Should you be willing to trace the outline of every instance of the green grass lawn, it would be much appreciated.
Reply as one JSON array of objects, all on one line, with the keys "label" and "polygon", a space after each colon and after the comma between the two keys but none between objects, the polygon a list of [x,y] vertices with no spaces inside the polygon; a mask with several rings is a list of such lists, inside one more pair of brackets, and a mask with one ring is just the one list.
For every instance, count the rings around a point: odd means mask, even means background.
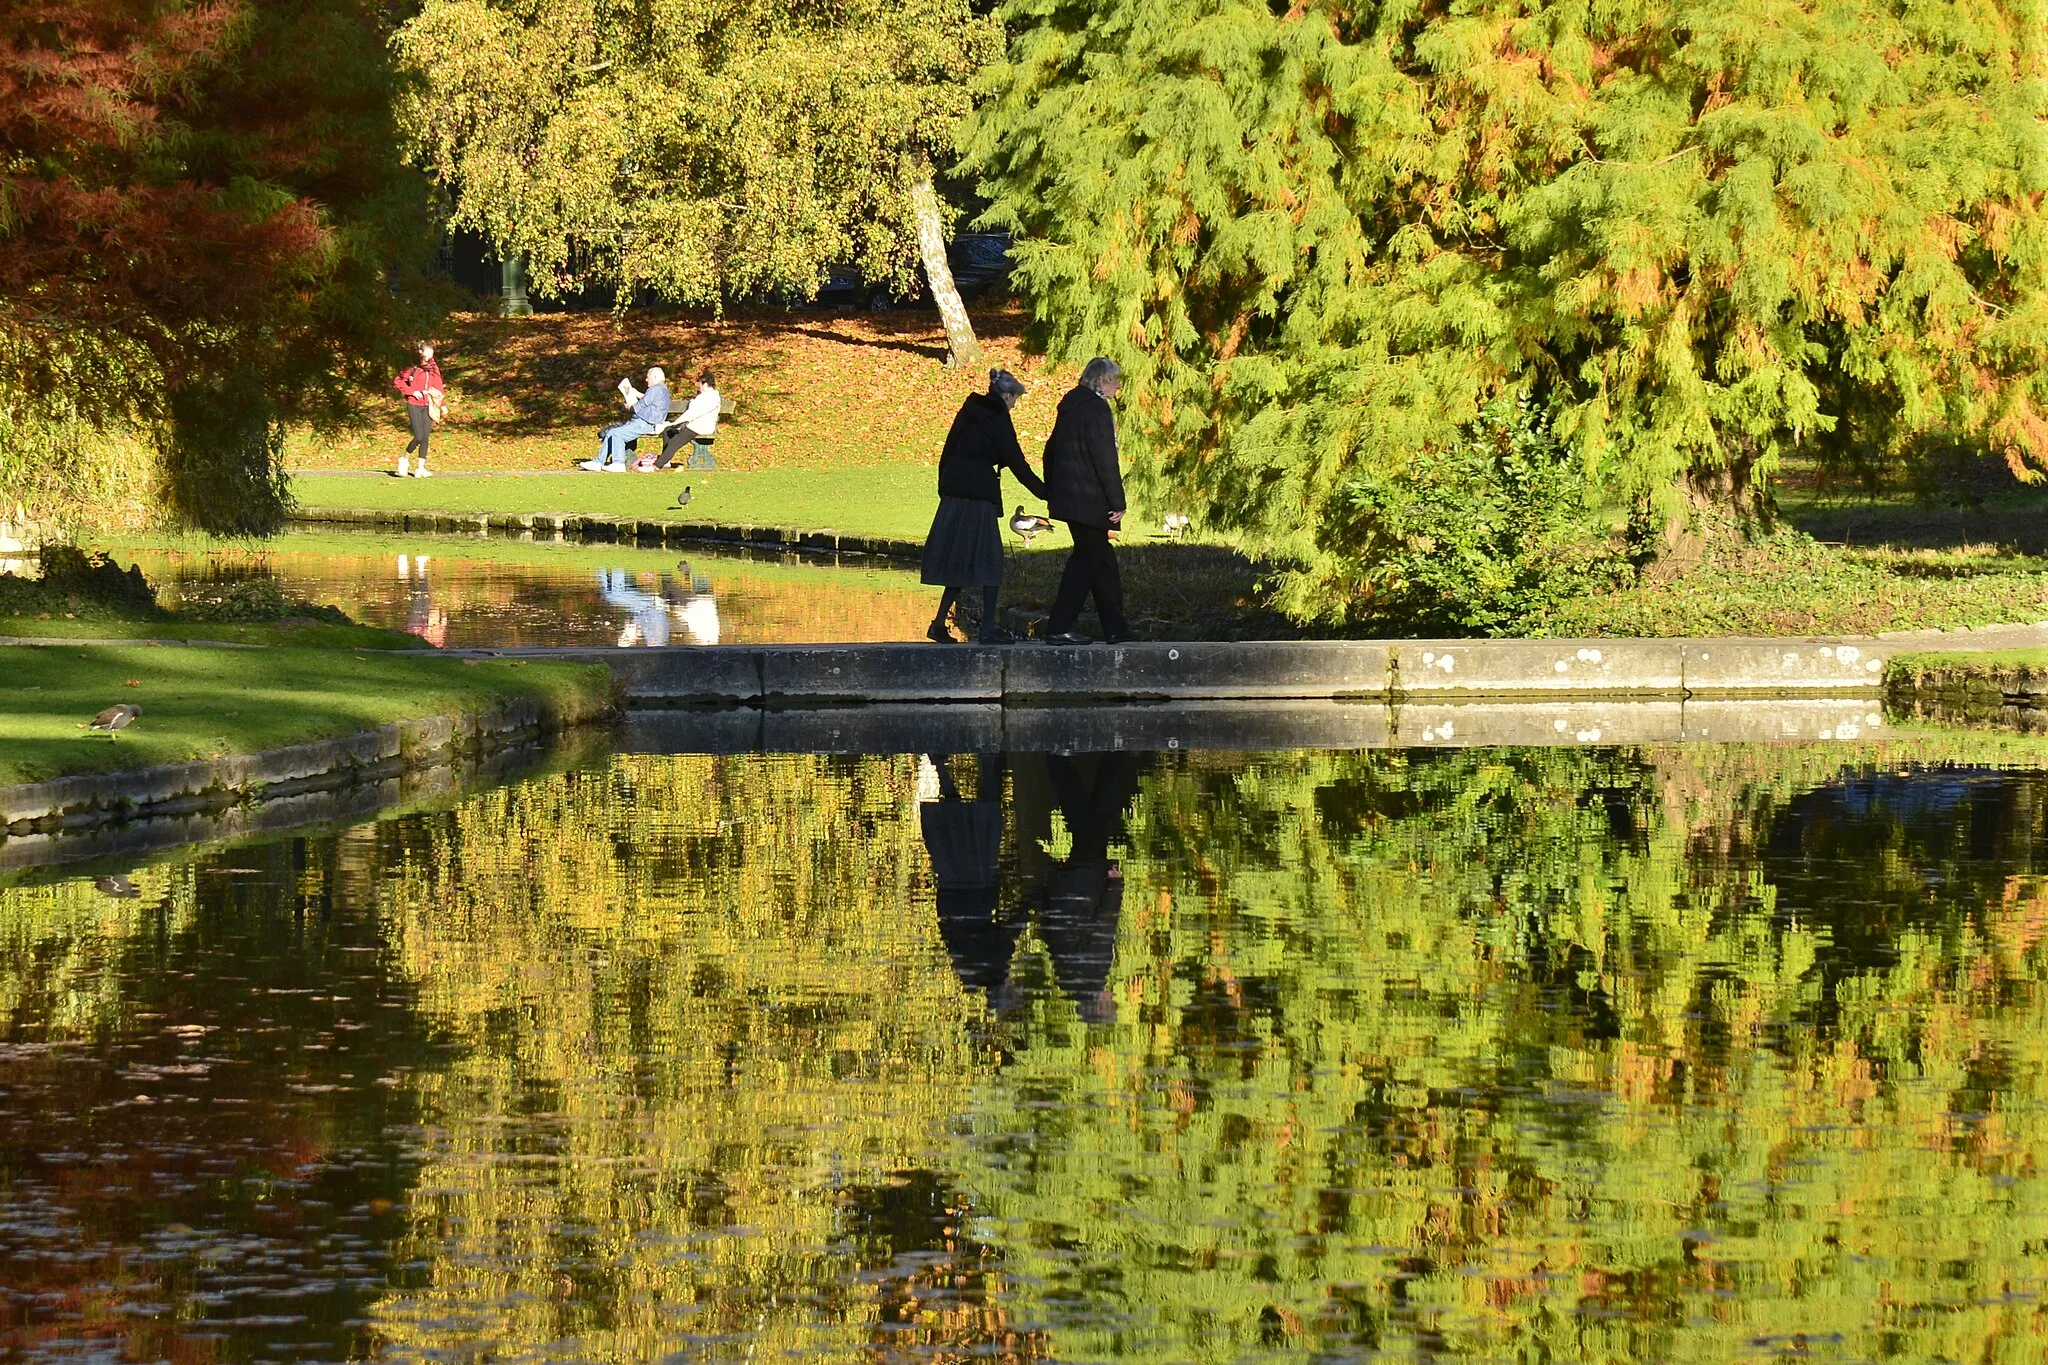
[{"label": "green grass lawn", "polygon": [[1668,578],[1654,576],[1619,591],[1586,597],[1559,608],[1545,621],[1545,634],[1626,636],[1856,634],[1900,630],[2048,621],[2048,560],[1981,547],[1955,550],[1882,547],[1859,549],[1826,545],[1794,534],[1718,546],[1700,562]]},{"label": "green grass lawn", "polygon": [[[371,476],[301,473],[293,476],[293,491],[302,506],[473,513],[602,515],[834,531],[841,534],[923,540],[937,505],[935,469],[922,465],[897,464],[861,469],[770,468],[761,470],[617,475],[587,473],[442,475],[428,481]],[[677,507],[676,496],[687,484],[693,492],[689,506]]]},{"label": "green grass lawn", "polygon": [[[604,668],[522,661],[468,661],[425,654],[333,649],[51,645],[0,648],[0,786],[75,774],[110,772],[267,749],[353,734],[398,720],[481,709],[506,696],[552,701],[609,694],[612,681]],[[124,701],[141,705],[143,715],[115,740],[82,728],[99,710]]]},{"label": "green grass lawn", "polygon": [[53,617],[0,616],[0,637],[44,639],[107,640],[157,640],[177,642],[218,642],[254,645],[280,645],[301,648],[396,650],[426,648],[425,642],[409,634],[361,625],[212,622],[189,622],[172,617],[160,622],[99,615],[89,612]]},{"label": "green grass lawn", "polygon": [[[455,514],[516,514],[597,515],[831,531],[841,534],[923,541],[937,507],[935,467],[900,463],[861,468],[777,468],[669,474],[512,473],[444,475],[425,481],[382,476],[301,472],[293,476],[292,489],[302,507],[443,512]],[[1122,538],[1126,544],[1161,541],[1158,519],[1134,507]],[[1005,507],[1044,512],[1043,504],[1006,476]],[[1033,551],[1071,548],[1064,527],[1034,539]],[[677,507],[675,497],[687,485],[693,492],[688,507]]]}]

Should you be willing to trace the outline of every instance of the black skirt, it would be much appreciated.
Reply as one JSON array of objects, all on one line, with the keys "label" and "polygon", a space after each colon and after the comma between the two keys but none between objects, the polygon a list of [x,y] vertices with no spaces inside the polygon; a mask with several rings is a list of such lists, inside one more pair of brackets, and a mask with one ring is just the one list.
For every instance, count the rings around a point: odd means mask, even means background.
[{"label": "black skirt", "polygon": [[963,588],[1000,586],[1003,572],[1003,548],[1000,529],[1000,506],[975,499],[942,497],[923,550],[921,581],[928,585]]}]

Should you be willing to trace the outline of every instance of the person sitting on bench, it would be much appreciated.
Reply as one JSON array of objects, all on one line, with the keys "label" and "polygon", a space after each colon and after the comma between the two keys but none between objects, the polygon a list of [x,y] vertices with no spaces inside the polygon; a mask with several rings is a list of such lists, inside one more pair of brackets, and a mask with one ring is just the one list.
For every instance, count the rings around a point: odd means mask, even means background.
[{"label": "person sitting on bench", "polygon": [[580,463],[580,468],[595,472],[624,472],[628,467],[628,448],[637,437],[656,434],[667,417],[670,398],[661,367],[651,367],[647,373],[648,389],[643,393],[635,389],[627,378],[620,381],[619,394],[632,415],[627,421],[606,430],[602,436],[598,458]]},{"label": "person sitting on bench", "polygon": [[710,453],[722,405],[712,372],[707,368],[697,376],[698,390],[680,414],[671,418],[663,428],[663,449],[653,461],[641,460],[634,465],[637,470],[665,469],[672,467],[672,462],[686,442],[692,446],[688,468],[715,468],[715,462]]}]

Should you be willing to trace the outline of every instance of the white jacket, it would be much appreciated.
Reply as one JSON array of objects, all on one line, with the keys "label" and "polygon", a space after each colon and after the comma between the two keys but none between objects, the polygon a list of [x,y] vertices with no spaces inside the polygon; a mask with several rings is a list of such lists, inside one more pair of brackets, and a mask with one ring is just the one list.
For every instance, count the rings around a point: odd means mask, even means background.
[{"label": "white jacket", "polygon": [[681,420],[683,427],[693,435],[707,437],[715,434],[721,407],[721,398],[715,388],[702,388],[694,395],[685,408]]}]

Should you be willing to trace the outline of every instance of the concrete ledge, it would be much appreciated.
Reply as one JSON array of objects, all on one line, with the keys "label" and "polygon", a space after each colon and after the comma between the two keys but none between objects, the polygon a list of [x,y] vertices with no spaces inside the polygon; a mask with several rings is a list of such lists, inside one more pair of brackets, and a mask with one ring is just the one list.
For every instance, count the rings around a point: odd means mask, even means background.
[{"label": "concrete ledge", "polygon": [[990,647],[939,647],[928,644],[881,644],[828,647],[761,647],[761,700],[774,705],[793,698],[849,702],[956,701],[998,701],[1005,696],[1005,651]]},{"label": "concrete ledge", "polygon": [[1684,677],[1687,690],[1697,695],[1811,691],[1837,692],[1882,686],[1884,661],[1892,651],[1880,641],[1807,638],[1763,639],[1727,638],[1684,642]]},{"label": "concrete ledge", "polygon": [[1030,645],[1001,649],[1004,667],[1002,695],[1007,698],[1223,699],[1383,697],[1388,692],[1389,646],[1378,642],[1311,641],[1307,642],[1163,643],[1068,647]]},{"label": "concrete ledge", "polygon": [[1402,694],[1456,694],[1494,696],[1525,694],[1625,694],[1635,696],[1682,696],[1685,690],[1682,642],[1669,640],[1562,640],[1406,641],[1394,644],[1395,689]]}]

